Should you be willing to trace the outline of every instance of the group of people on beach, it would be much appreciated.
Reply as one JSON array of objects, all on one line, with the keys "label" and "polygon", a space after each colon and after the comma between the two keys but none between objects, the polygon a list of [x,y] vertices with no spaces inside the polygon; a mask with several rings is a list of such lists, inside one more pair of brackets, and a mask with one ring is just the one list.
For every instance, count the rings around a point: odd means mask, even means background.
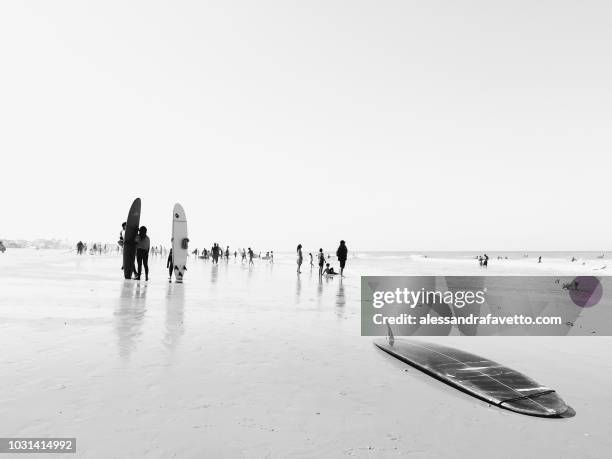
[{"label": "group of people on beach", "polygon": [[[126,241],[125,234],[127,222],[123,222],[117,245],[125,250],[125,246],[129,244],[135,244],[137,267],[133,266],[134,279],[140,280],[143,266],[145,273],[145,281],[149,279],[148,259],[151,246],[146,226],[141,226],[136,237],[133,241]],[[317,254],[317,261],[319,269],[319,277],[339,275],[344,278],[344,271],[348,255],[348,249],[344,240],[341,240],[335,254],[339,262],[340,272],[336,272],[327,260],[330,256],[326,257],[321,247]],[[228,245],[224,250],[216,241],[209,250],[205,248],[200,251],[196,248],[191,252],[196,258],[211,259],[213,264],[218,264],[220,259],[229,260],[232,253]],[[242,263],[248,262],[249,266],[254,264],[255,253],[250,246],[247,250],[243,248],[240,252]],[[297,245],[297,273],[300,274],[303,261],[302,244]],[[168,275],[171,282],[174,265],[172,249],[170,249],[167,261]],[[260,251],[257,257],[273,263],[274,259],[274,251],[268,251],[263,258]],[[166,249],[161,246],[152,248],[154,254],[165,255]],[[86,245],[80,241],[77,245],[77,253],[81,254],[86,251]],[[314,257],[310,251],[310,268],[314,268]],[[238,251],[233,250],[233,257],[237,261]]]},{"label": "group of people on beach", "polygon": [[258,258],[269,261],[273,264],[274,258],[274,251],[268,251],[265,256],[261,257],[261,251],[257,256],[251,247],[243,248],[238,252],[237,250],[231,251],[229,246],[226,246],[225,251],[218,243],[214,243],[210,249],[205,248],[200,251],[198,248],[194,249],[191,253],[197,258],[206,260],[211,259],[213,264],[218,264],[220,260],[226,259],[224,260],[228,262],[232,255],[235,261],[240,253],[242,263],[247,263],[250,265],[254,265],[254,259]]},{"label": "group of people on beach", "polygon": [[[336,254],[340,267],[340,273],[336,272],[327,260],[330,258],[329,254],[326,258],[322,248],[320,248],[317,254],[317,260],[319,271],[319,278],[324,275],[329,276],[339,275],[344,278],[344,270],[348,254],[348,249],[344,240],[341,240],[338,248]],[[298,244],[297,249],[297,273],[301,275],[301,266],[303,262],[302,244]],[[314,258],[312,252],[309,252],[310,264],[311,270],[314,266]]]},{"label": "group of people on beach", "polygon": [[480,255],[478,256],[479,266],[485,268],[489,267],[488,266],[488,262],[489,258],[487,254],[483,254],[485,255]]}]

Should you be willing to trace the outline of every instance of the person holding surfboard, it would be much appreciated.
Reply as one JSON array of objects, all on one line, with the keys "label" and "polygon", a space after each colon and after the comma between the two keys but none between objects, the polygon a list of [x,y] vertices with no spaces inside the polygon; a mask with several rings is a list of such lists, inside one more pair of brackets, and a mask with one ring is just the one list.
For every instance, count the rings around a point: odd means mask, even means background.
[{"label": "person holding surfboard", "polygon": [[174,270],[172,248],[171,248],[169,252],[169,255],[167,261],[167,267],[169,271],[169,282],[172,282],[172,278],[173,270]]},{"label": "person holding surfboard", "polygon": [[124,243],[124,240],[126,225],[128,223],[124,222],[122,224],[122,230],[120,231],[118,245],[119,243],[119,246],[123,247]]},{"label": "person holding surfboard", "polygon": [[148,264],[148,258],[150,246],[150,240],[147,234],[147,228],[144,226],[140,226],[139,233],[135,240],[136,246],[136,252],[137,264],[138,268],[137,273],[136,280],[140,280],[143,264],[145,271],[145,280],[148,281],[148,275],[149,271]]}]

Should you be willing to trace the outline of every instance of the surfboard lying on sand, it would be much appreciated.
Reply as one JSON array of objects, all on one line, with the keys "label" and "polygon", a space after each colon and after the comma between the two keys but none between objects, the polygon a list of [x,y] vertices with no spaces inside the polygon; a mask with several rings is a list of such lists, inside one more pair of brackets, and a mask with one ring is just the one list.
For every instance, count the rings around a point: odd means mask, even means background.
[{"label": "surfboard lying on sand", "polygon": [[527,415],[545,417],[572,417],[576,412],[560,398],[555,391],[536,382],[523,374],[485,358],[463,351],[441,345],[412,340],[396,340],[391,333],[388,340],[374,340],[375,345],[387,353],[445,383],[496,406]]},{"label": "surfboard lying on sand", "polygon": [[141,202],[140,198],[136,198],[133,202],[130,208],[126,222],[126,227],[124,236],[123,253],[123,261],[124,279],[131,279],[136,252],[136,245],[134,241],[138,233],[141,210]]},{"label": "surfboard lying on sand", "polygon": [[176,282],[181,283],[186,269],[186,264],[188,253],[188,243],[187,222],[185,212],[183,208],[180,204],[176,203],[173,209],[172,240],[173,261],[174,269],[174,273],[176,278]]}]

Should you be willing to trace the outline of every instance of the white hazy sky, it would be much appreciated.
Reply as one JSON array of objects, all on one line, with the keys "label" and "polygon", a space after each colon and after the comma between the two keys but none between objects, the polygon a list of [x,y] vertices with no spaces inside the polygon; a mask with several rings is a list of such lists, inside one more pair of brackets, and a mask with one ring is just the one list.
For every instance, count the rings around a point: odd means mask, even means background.
[{"label": "white hazy sky", "polygon": [[143,198],[142,220],[155,243],[169,240],[173,202],[183,203],[189,220],[191,239],[197,246],[215,242],[292,251],[296,245],[334,247],[342,237],[352,249],[460,250],[473,249],[601,250],[611,248],[610,180],[612,171],[612,4],[608,1],[261,1],[227,2],[187,1],[77,1],[3,1],[0,7],[0,131],[2,212],[0,238],[66,237],[73,239],[114,241],[134,197]]}]

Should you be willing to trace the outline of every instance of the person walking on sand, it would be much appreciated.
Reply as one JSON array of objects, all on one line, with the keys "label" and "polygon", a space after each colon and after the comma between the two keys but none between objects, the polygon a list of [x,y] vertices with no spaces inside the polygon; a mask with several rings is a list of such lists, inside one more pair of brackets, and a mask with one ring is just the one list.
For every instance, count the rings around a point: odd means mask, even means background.
[{"label": "person walking on sand", "polygon": [[149,271],[148,264],[148,258],[150,246],[150,240],[147,234],[147,229],[145,226],[141,226],[138,235],[135,240],[136,244],[136,255],[138,268],[136,280],[140,280],[141,277],[142,265],[144,265],[145,273],[145,280],[148,281],[148,275]]},{"label": "person walking on sand", "polygon": [[311,270],[314,266],[313,259],[313,256],[311,252],[309,252],[310,262],[310,264]]},{"label": "person walking on sand", "polygon": [[482,264],[484,268],[487,268],[488,266],[488,260],[489,258],[487,254],[484,254],[483,262]]},{"label": "person walking on sand", "polygon": [[169,276],[169,282],[172,282],[172,276],[174,267],[173,262],[173,258],[172,247],[169,252],[169,255],[167,261],[167,265]]},{"label": "person walking on sand", "polygon": [[222,250],[218,243],[214,243],[212,250],[213,259],[213,263],[214,263],[218,264],[219,260],[219,256],[222,255]]},{"label": "person walking on sand", "polygon": [[248,249],[249,261],[249,265],[254,265],[254,260],[253,262],[254,254],[253,250],[249,247]]},{"label": "person walking on sand", "polygon": [[344,240],[341,240],[339,246],[337,250],[336,255],[339,261],[340,267],[340,273],[341,277],[344,277],[343,274],[347,258],[348,250]]},{"label": "person walking on sand", "polygon": [[301,273],[301,267],[303,260],[302,249],[302,245],[300,244],[298,244],[297,249],[297,272],[298,274]]},{"label": "person walking on sand", "polygon": [[319,251],[318,255],[319,275],[321,277],[323,273],[323,268],[324,266],[326,261],[324,253],[322,248],[320,248]]}]

